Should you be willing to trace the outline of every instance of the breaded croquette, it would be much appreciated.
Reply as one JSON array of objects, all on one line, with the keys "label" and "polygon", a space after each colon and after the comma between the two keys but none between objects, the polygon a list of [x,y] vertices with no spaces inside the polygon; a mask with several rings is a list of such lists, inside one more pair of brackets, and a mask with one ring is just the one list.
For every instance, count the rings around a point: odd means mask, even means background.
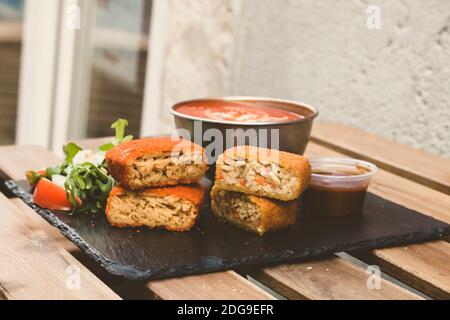
[{"label": "breaded croquette", "polygon": [[198,183],[207,170],[207,161],[205,157],[203,148],[189,141],[176,138],[164,137],[159,138],[150,138],[130,141],[122,144],[107,152],[106,157],[107,165],[110,173],[117,182],[125,188],[133,190],[141,190],[150,187],[157,187],[182,184]]},{"label": "breaded croquette", "polygon": [[211,207],[214,214],[221,219],[246,230],[254,232],[262,236],[265,233],[285,228],[296,223],[296,219],[298,206],[296,201],[285,202],[277,200],[273,200],[249,195],[242,193],[220,189],[216,186],[212,188],[211,197]]},{"label": "breaded croquette", "polygon": [[311,166],[308,160],[302,156],[285,152],[269,149],[246,146],[242,146],[226,150],[219,158],[216,165],[216,185],[223,189],[246,193],[252,195],[276,199],[286,201],[290,201],[298,198],[307,187],[310,181],[311,175]]},{"label": "breaded croquette", "polygon": [[106,216],[111,225],[117,227],[136,227],[145,226],[151,228],[164,228],[170,231],[176,231],[180,232],[190,230],[194,225],[197,217],[200,211],[204,196],[204,189],[199,183],[187,186],[179,186],[156,188],[151,188],[144,191],[131,191],[118,187],[114,187],[109,197],[106,210]]}]

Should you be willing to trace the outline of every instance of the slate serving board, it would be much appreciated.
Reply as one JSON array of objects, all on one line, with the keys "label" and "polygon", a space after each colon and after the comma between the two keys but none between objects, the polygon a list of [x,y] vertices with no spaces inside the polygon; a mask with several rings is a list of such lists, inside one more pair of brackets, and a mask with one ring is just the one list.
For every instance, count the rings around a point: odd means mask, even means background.
[{"label": "slate serving board", "polygon": [[111,273],[130,279],[139,280],[170,277],[224,270],[242,266],[272,264],[291,261],[302,258],[308,258],[338,252],[394,246],[439,238],[450,233],[449,225],[371,194],[367,197],[363,215],[359,217],[343,218],[314,218],[304,212],[300,212],[297,224],[286,230],[260,237],[218,221],[209,213],[208,200],[194,229],[186,233],[171,233],[166,231],[142,229],[118,229],[110,226],[103,214],[93,215],[60,213],[42,209],[32,203],[32,198],[26,181],[7,181],[6,186],[15,195],[19,197],[51,224],[56,227],[69,239]]}]

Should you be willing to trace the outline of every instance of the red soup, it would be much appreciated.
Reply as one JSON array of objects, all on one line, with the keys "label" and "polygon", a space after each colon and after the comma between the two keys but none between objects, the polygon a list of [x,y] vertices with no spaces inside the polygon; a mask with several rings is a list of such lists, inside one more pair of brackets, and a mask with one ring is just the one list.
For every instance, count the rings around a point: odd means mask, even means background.
[{"label": "red soup", "polygon": [[179,106],[176,111],[183,114],[204,119],[243,123],[253,123],[286,122],[298,120],[305,118],[302,115],[280,109],[256,106],[250,103],[227,101],[206,101],[202,102],[197,102]]}]

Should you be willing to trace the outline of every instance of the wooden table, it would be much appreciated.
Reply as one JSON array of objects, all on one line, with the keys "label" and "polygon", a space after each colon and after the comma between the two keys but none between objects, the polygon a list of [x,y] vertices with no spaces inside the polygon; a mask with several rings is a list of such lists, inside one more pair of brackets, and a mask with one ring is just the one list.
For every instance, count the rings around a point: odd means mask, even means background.
[{"label": "wooden table", "polygon": [[[347,254],[343,253],[316,260],[265,268],[253,268],[164,280],[144,282],[129,281],[110,275],[94,263],[21,201],[0,194],[0,299],[224,299],[381,299],[450,299],[450,244],[443,240],[408,246]],[[306,155],[335,156],[351,156],[375,162],[381,169],[370,187],[371,192],[440,220],[450,223],[450,161],[358,130],[334,123],[319,123],[315,126]],[[53,153],[36,146],[0,146],[0,170],[2,179],[23,179],[24,170],[46,167],[59,161]],[[380,289],[368,289],[366,267],[373,264],[379,266],[383,273]],[[81,280],[79,288],[73,288],[68,281],[73,270],[78,270]],[[79,141],[82,145],[91,147],[101,143],[102,139]]]}]

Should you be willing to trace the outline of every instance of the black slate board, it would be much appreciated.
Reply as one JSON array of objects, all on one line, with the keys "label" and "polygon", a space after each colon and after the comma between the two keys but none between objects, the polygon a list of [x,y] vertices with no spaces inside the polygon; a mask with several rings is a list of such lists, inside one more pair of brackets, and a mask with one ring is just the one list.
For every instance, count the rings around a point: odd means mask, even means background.
[{"label": "black slate board", "polygon": [[118,229],[110,226],[103,214],[93,215],[72,215],[44,210],[33,204],[26,182],[7,181],[6,185],[10,191],[24,201],[52,225],[56,227],[69,239],[111,273],[130,279],[138,280],[170,277],[203,273],[257,264],[272,264],[290,261],[301,258],[308,258],[338,252],[394,246],[439,238],[450,233],[449,225],[371,194],[367,197],[362,217],[315,219],[304,213],[299,213],[298,223],[289,229],[261,237],[238,229],[216,220],[210,213],[206,204],[194,229],[186,233],[172,233],[165,231],[141,229]]}]

